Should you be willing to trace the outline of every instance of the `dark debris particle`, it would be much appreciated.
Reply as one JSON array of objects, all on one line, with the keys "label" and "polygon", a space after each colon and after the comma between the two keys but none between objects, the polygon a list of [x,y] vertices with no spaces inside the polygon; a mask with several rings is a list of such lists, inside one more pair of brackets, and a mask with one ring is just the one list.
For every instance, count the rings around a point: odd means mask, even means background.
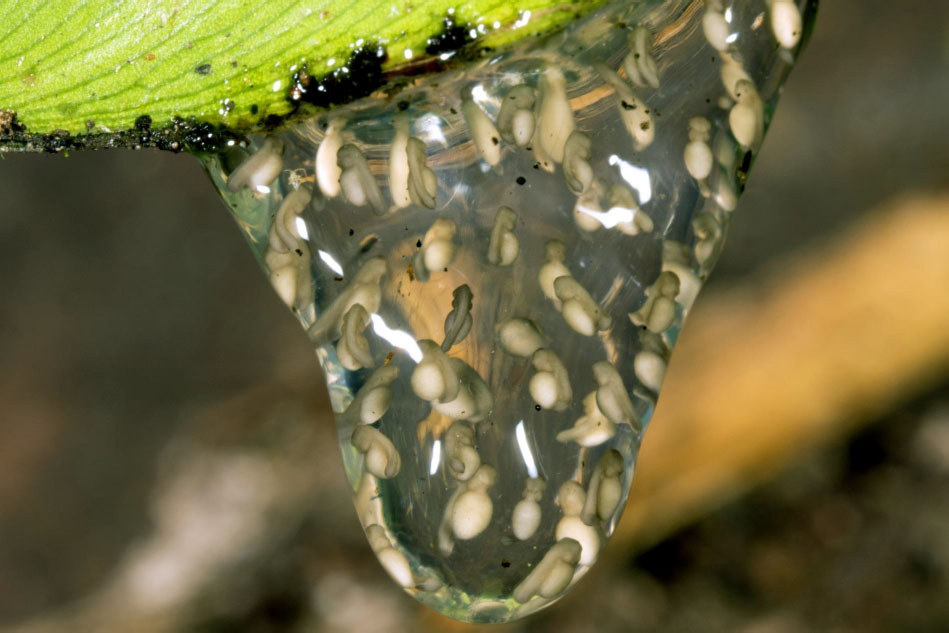
[{"label": "dark debris particle", "polygon": [[350,228],[352,229],[349,229],[349,235],[352,236],[354,235],[354,229]]},{"label": "dark debris particle", "polygon": [[505,559],[502,559],[501,563],[501,567],[504,568],[508,568],[511,566],[511,562]]},{"label": "dark debris particle", "polygon": [[542,409],[542,408],[539,404],[535,404],[535,407],[534,407],[536,411],[541,411]]},{"label": "dark debris particle", "polygon": [[137,118],[134,123],[134,128],[141,132],[146,132],[150,130],[152,123],[152,117],[146,114]]},{"label": "dark debris particle", "polygon": [[522,176],[518,176],[516,179],[516,183],[519,185],[523,185],[526,184],[526,178]]},{"label": "dark debris particle", "polygon": [[256,104],[252,104],[249,109],[251,114],[254,115],[258,114],[259,110],[259,106]]},{"label": "dark debris particle", "polygon": [[635,110],[637,107],[635,103],[630,103],[624,100],[622,100],[620,105],[624,108],[623,109],[628,111]]},{"label": "dark debris particle", "polygon": [[206,75],[210,74],[212,67],[210,63],[206,63],[195,67],[195,72],[200,75]]},{"label": "dark debris particle", "polygon": [[409,102],[405,100],[401,100],[397,102],[397,107],[399,111],[403,111],[407,110],[409,106]]},{"label": "dark debris particle", "polygon": [[435,55],[457,51],[471,42],[470,31],[470,26],[456,24],[452,16],[446,16],[443,21],[443,29],[441,33],[427,39],[425,52],[430,55]]},{"label": "dark debris particle", "polygon": [[422,244],[422,242],[419,238],[419,240],[417,240],[416,245],[417,248],[421,248]]}]

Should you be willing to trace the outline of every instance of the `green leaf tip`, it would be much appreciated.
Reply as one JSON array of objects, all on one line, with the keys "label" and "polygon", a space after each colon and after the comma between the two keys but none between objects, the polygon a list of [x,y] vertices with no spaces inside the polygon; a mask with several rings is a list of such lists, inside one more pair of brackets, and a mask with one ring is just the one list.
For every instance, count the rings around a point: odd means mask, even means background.
[{"label": "green leaf tip", "polygon": [[296,112],[329,107],[389,86],[401,73],[430,71],[440,65],[429,63],[461,50],[468,54],[505,47],[523,37],[551,32],[598,6],[604,0],[519,0],[518,4],[505,0],[318,0],[154,0],[150,2],[103,0],[11,0],[0,25],[0,149],[56,150],[86,147],[155,146],[167,149],[206,149],[210,142],[272,127]]}]

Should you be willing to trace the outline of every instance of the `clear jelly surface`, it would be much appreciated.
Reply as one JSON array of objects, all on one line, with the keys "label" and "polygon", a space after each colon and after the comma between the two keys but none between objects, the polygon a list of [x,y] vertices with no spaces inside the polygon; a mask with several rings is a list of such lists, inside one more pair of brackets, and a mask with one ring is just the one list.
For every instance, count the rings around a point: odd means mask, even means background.
[{"label": "clear jelly surface", "polygon": [[612,4],[559,34],[407,86],[393,98],[368,97],[221,156],[204,156],[205,164],[279,293],[307,330],[323,366],[338,426],[340,446],[359,518],[380,561],[396,582],[422,602],[456,619],[485,622],[512,620],[554,601],[587,571],[612,533],[626,501],[644,428],[651,417],[671,349],[698,290],[718,255],[740,190],[815,7],[809,1],[679,1]]}]

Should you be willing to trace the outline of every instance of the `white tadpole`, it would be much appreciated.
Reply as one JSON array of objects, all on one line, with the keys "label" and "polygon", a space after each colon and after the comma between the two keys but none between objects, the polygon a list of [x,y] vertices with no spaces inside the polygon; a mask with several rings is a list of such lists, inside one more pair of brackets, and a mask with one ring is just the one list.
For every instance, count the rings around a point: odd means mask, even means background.
[{"label": "white tadpole", "polygon": [[229,191],[236,192],[246,187],[256,194],[264,194],[270,191],[269,185],[278,177],[283,168],[282,154],[284,146],[282,141],[272,137],[268,137],[257,151],[243,162],[228,176],[227,187]]},{"label": "white tadpole", "polygon": [[514,233],[518,215],[510,208],[506,206],[501,206],[496,213],[489,242],[487,259],[491,264],[499,266],[510,266],[516,260],[520,250],[520,244]]},{"label": "white tadpole", "polygon": [[275,289],[285,304],[298,313],[314,302],[314,290],[310,266],[311,252],[307,243],[299,232],[298,220],[302,221],[300,215],[310,203],[312,192],[309,185],[304,185],[288,194],[284,199],[275,215],[269,234],[268,244],[264,256],[264,260],[270,272],[270,279]]},{"label": "white tadpole", "polygon": [[599,446],[613,437],[616,432],[615,425],[609,421],[599,409],[596,400],[596,392],[592,391],[583,399],[584,415],[577,420],[572,428],[564,430],[557,434],[556,439],[561,442],[568,442],[572,441],[583,447],[592,447]]},{"label": "white tadpole", "polygon": [[802,33],[802,17],[799,9],[793,0],[770,0],[770,19],[771,31],[779,45],[786,49],[793,49],[799,43]]},{"label": "white tadpole", "polygon": [[351,443],[354,448],[365,455],[364,466],[367,472],[380,479],[388,479],[394,477],[401,471],[401,458],[392,441],[377,429],[367,424],[356,425],[351,437]]},{"label": "white tadpole", "polygon": [[579,196],[574,204],[573,213],[573,217],[576,224],[581,230],[588,232],[593,232],[604,226],[603,222],[600,218],[605,215],[600,202],[600,186],[595,180],[593,186],[585,193]]},{"label": "white tadpole", "polygon": [[550,240],[545,246],[545,254],[546,262],[541,268],[539,274],[539,282],[544,295],[553,302],[559,312],[561,303],[556,294],[554,283],[557,278],[564,276],[570,276],[571,273],[564,263],[565,259],[565,244],[559,240]]},{"label": "white tadpole", "polygon": [[613,365],[607,361],[597,361],[593,366],[594,380],[597,384],[596,397],[597,406],[606,418],[615,425],[627,424],[639,433],[642,429],[642,423],[638,416],[620,375]]},{"label": "white tadpole", "polygon": [[359,390],[353,400],[342,415],[345,420],[353,425],[374,423],[383,417],[391,404],[392,396],[391,384],[398,376],[398,369],[394,364],[378,368],[374,371]]},{"label": "white tadpole", "polygon": [[651,217],[640,208],[633,193],[626,186],[619,184],[612,184],[608,191],[608,200],[610,207],[609,213],[625,212],[625,218],[616,222],[616,228],[627,235],[637,235],[643,233],[651,233],[654,229],[654,223]]},{"label": "white tadpole", "polygon": [[523,581],[513,590],[513,598],[520,603],[526,603],[536,595],[546,599],[552,599],[562,593],[571,583],[581,556],[582,547],[580,543],[570,538],[565,538],[555,543]]},{"label": "white tadpole", "polygon": [[724,242],[724,230],[721,221],[713,211],[706,210],[701,212],[694,217],[691,224],[696,240],[694,250],[696,260],[701,268],[708,268],[713,265],[719,254]]},{"label": "white tadpole", "polygon": [[337,164],[341,171],[339,181],[342,192],[348,202],[358,207],[368,205],[377,216],[385,213],[386,209],[379,186],[370,170],[368,162],[357,146],[352,143],[341,146],[337,153]]},{"label": "white tadpole", "polygon": [[345,118],[335,117],[328,122],[324,137],[317,150],[315,158],[315,167],[318,186],[325,197],[330,198],[336,197],[340,192],[340,177],[342,172],[337,162],[337,154],[343,143],[342,131],[346,124]]},{"label": "white tadpole", "polygon": [[539,527],[542,516],[540,501],[546,486],[546,480],[541,477],[531,477],[526,480],[521,500],[516,504],[512,513],[512,529],[516,538],[522,541],[529,539],[534,535]]},{"label": "white tadpole", "polygon": [[445,353],[441,346],[429,339],[418,340],[418,345],[422,353],[422,358],[413,371],[410,382],[414,392],[419,398],[431,402],[449,402],[458,397],[460,388],[460,379],[451,360]]},{"label": "white tadpole", "polygon": [[733,135],[738,143],[745,149],[756,149],[763,138],[764,132],[763,103],[753,83],[749,80],[739,80],[736,84],[736,103],[732,107],[729,113],[729,124]]},{"label": "white tadpole", "polygon": [[566,91],[566,81],[560,68],[556,66],[549,66],[542,75],[540,81],[541,102],[538,129],[538,139],[545,154],[558,164],[563,161],[565,144],[575,125],[572,109]]},{"label": "white tadpole", "polygon": [[321,345],[338,339],[341,335],[342,317],[356,304],[360,304],[370,316],[378,311],[381,303],[381,279],[387,272],[385,260],[381,257],[373,257],[365,262],[350,282],[319,316],[315,322],[308,328],[308,334],[312,342]]},{"label": "white tadpole", "polygon": [[433,408],[441,414],[456,420],[467,420],[473,422],[479,422],[485,419],[493,408],[494,400],[489,387],[476,371],[461,359],[453,358],[449,360],[453,369],[459,378],[459,388],[457,397],[449,402],[442,403],[437,401],[433,403]]},{"label": "white tadpole", "polygon": [[728,53],[722,53],[722,64],[720,70],[720,77],[728,97],[733,101],[738,101],[738,85],[740,81],[751,81],[750,77],[739,60]]},{"label": "white tadpole", "polygon": [[563,516],[558,523],[555,529],[555,537],[558,541],[568,538],[576,541],[581,545],[580,565],[590,566],[594,563],[598,555],[600,547],[600,538],[596,529],[584,522],[581,516],[586,500],[586,494],[580,484],[572,480],[568,480],[558,489],[557,502],[563,512]]},{"label": "white tadpole", "polygon": [[396,208],[403,208],[409,206],[412,202],[409,192],[409,163],[407,150],[410,133],[410,121],[406,113],[402,112],[395,115],[393,119],[393,126],[395,133],[389,152],[389,182],[390,196]]},{"label": "white tadpole", "polygon": [[538,328],[534,322],[526,318],[514,317],[497,324],[495,328],[501,347],[508,353],[516,356],[529,357],[544,345],[543,338]]},{"label": "white tadpole", "polygon": [[651,145],[655,138],[655,122],[651,110],[642,100],[638,98],[628,84],[621,79],[614,71],[601,64],[596,66],[599,74],[614,90],[616,96],[618,110],[620,117],[633,141],[633,149],[638,152],[643,150]]},{"label": "white tadpole", "polygon": [[607,522],[611,520],[619,505],[622,495],[621,479],[625,466],[622,456],[617,450],[610,449],[602,456],[594,470],[587,489],[585,500],[580,517],[587,525],[594,525],[596,521]]},{"label": "white tadpole", "polygon": [[676,274],[680,281],[680,289],[675,301],[683,307],[683,313],[688,313],[695,301],[702,286],[702,281],[692,269],[692,253],[688,245],[683,242],[672,240],[664,240],[662,248],[662,272],[670,271]]},{"label": "white tadpole", "polygon": [[445,218],[438,218],[432,225],[426,233],[422,240],[422,245],[416,253],[413,260],[413,269],[416,277],[421,281],[427,281],[432,273],[444,271],[451,263],[455,254],[455,247],[453,240],[457,230],[456,224],[452,220]]},{"label": "white tadpole", "polygon": [[579,282],[571,276],[562,276],[554,280],[555,293],[561,304],[561,312],[568,325],[577,332],[586,336],[593,336],[595,332],[608,329],[612,324],[612,318],[603,311]]},{"label": "white tadpole", "polygon": [[711,172],[714,162],[711,150],[707,143],[700,141],[692,141],[686,145],[684,152],[684,159],[687,169],[692,177],[697,180],[704,180]]},{"label": "white tadpole", "polygon": [[452,309],[446,318],[444,326],[445,338],[441,346],[444,351],[448,351],[453,345],[460,343],[466,338],[471,329],[473,322],[471,313],[473,301],[473,295],[468,285],[464,284],[455,288],[453,292]]},{"label": "white tadpole", "polygon": [[467,423],[455,420],[446,432],[444,440],[446,462],[449,472],[460,481],[468,481],[478,471],[481,465],[480,455],[475,447],[475,433],[473,428]]},{"label": "white tadpole", "polygon": [[409,168],[408,187],[408,192],[413,203],[431,209],[435,208],[438,186],[437,177],[433,170],[426,165],[427,158],[425,145],[423,141],[415,137],[409,137],[406,149]]},{"label": "white tadpole", "polygon": [[529,144],[534,134],[535,126],[535,118],[534,111],[536,96],[534,89],[526,84],[520,84],[509,89],[502,100],[497,120],[497,129],[502,139],[519,147],[524,147]]},{"label": "white tadpole", "polygon": [[369,314],[361,304],[355,303],[343,316],[341,328],[341,336],[337,344],[337,356],[342,366],[351,371],[355,371],[365,367],[371,367],[373,363],[369,342],[363,334],[370,321]]},{"label": "white tadpole", "polygon": [[711,149],[708,144],[711,125],[706,117],[693,117],[689,122],[689,135],[690,141],[686,146],[684,152],[684,161],[687,169],[692,177],[698,181],[703,181],[709,176],[714,164],[714,157]]},{"label": "white tadpole", "polygon": [[493,504],[487,492],[497,481],[497,471],[491,466],[482,464],[474,474],[464,485],[464,491],[458,496],[453,505],[450,519],[452,532],[457,539],[468,540],[475,538],[486,529],[491,520],[493,512]]},{"label": "white tadpole", "polygon": [[646,350],[638,352],[634,357],[634,372],[638,380],[647,388],[658,394],[664,379],[667,368],[667,362],[661,355],[655,352]]},{"label": "white tadpole", "polygon": [[652,54],[652,34],[645,26],[639,25],[632,32],[629,37],[629,46],[630,50],[623,60],[623,66],[631,82],[638,87],[650,86],[654,88],[659,88],[659,81],[657,64]]},{"label": "white tadpole", "polygon": [[724,51],[729,45],[728,39],[730,34],[730,26],[721,11],[714,9],[711,6],[707,8],[702,20],[703,33],[705,38],[712,47],[719,51]]},{"label": "white tadpole", "polygon": [[490,119],[470,97],[466,97],[462,101],[461,111],[471,133],[474,144],[483,161],[492,167],[500,163],[500,134]]},{"label": "white tadpole", "polygon": [[534,352],[532,359],[532,365],[536,373],[531,378],[529,382],[529,391],[536,404],[547,410],[562,411],[569,407],[572,400],[572,389],[566,368],[555,352],[549,349],[539,349]]},{"label": "white tadpole", "polygon": [[653,333],[661,333],[670,327],[674,321],[676,315],[675,300],[679,292],[680,284],[678,276],[674,272],[666,271],[660,274],[654,283],[645,290],[645,302],[637,311],[629,314],[630,319],[634,325],[644,326]]},{"label": "white tadpole", "polygon": [[388,574],[401,586],[405,588],[413,587],[415,583],[414,576],[407,559],[401,552],[394,548],[386,533],[385,528],[377,524],[366,526],[367,538],[373,551]]},{"label": "white tadpole", "polygon": [[589,189],[593,182],[593,170],[589,163],[592,153],[592,141],[589,136],[575,129],[567,139],[564,148],[563,172],[568,187],[575,195],[581,195]]}]

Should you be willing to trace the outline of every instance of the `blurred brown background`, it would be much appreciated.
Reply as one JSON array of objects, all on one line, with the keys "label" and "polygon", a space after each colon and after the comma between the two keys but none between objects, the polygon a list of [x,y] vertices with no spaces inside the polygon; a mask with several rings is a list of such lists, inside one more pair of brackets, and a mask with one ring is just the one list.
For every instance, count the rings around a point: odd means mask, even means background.
[{"label": "blurred brown background", "polygon": [[[949,6],[942,0],[838,0],[824,3],[810,47],[793,74],[733,225],[724,255],[691,316],[647,440],[628,515],[597,567],[566,599],[534,618],[505,628],[511,631],[921,631],[949,631],[949,87]],[[403,595],[373,560],[346,493],[319,368],[302,331],[274,294],[197,163],[189,157],[153,152],[106,152],[58,156],[6,156],[0,166],[0,631],[465,631],[471,628],[441,619]]]}]

